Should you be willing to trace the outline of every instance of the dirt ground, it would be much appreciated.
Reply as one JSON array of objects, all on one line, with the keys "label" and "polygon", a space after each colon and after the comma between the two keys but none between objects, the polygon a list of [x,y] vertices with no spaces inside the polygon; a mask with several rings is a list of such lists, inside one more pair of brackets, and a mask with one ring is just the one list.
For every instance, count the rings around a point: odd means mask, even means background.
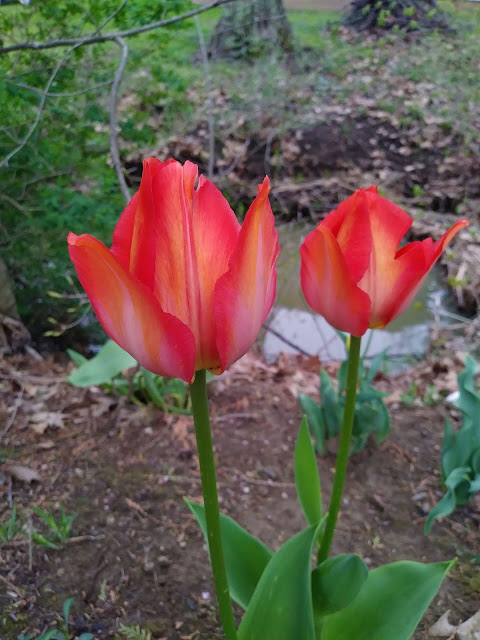
[{"label": "dirt ground", "polygon": [[[134,406],[97,388],[77,389],[64,382],[67,364],[52,355],[40,361],[30,356],[4,356],[0,361],[1,454],[0,477],[0,522],[6,521],[11,503],[17,507],[20,519],[45,532],[39,517],[31,513],[32,504],[57,513],[62,502],[68,513],[77,513],[71,538],[57,550],[29,544],[28,538],[18,537],[0,547],[0,638],[14,640],[22,633],[36,633],[54,623],[66,597],[75,596],[70,632],[90,631],[96,639],[113,638],[119,624],[138,625],[150,629],[155,640],[221,639],[204,539],[181,498],[200,499],[199,473],[191,418]],[[407,559],[434,561],[459,557],[459,562],[432,605],[416,638],[425,638],[424,629],[449,608],[454,620],[464,620],[477,610],[480,588],[478,581],[480,502],[458,510],[453,517],[435,524],[429,538],[423,535],[424,516],[440,497],[439,457],[444,421],[449,411],[443,402],[437,406],[406,406],[398,400],[414,379],[420,394],[432,381],[444,393],[455,388],[456,373],[461,367],[461,358],[431,357],[414,371],[395,379],[379,378],[379,386],[393,393],[389,400],[393,432],[379,448],[371,444],[351,460],[342,512],[334,542],[334,552],[358,552],[372,568],[388,561]],[[294,359],[268,366],[255,356],[249,354],[209,387],[222,510],[275,549],[304,526],[293,483],[293,449],[301,417],[296,399],[297,391],[317,394],[318,361]],[[318,459],[325,500],[330,493],[334,463],[334,454]],[[29,472],[15,470],[15,465],[23,465]]]}]

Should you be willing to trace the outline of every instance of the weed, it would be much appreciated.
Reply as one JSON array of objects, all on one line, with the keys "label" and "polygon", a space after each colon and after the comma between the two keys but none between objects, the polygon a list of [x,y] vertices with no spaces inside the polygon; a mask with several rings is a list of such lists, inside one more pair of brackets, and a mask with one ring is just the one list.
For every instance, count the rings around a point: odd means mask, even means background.
[{"label": "weed", "polygon": [[121,624],[119,626],[119,631],[120,637],[126,640],[151,640],[151,632],[147,630],[140,627],[139,625],[135,626],[128,626]]},{"label": "weed", "polygon": [[21,533],[21,527],[17,523],[17,514],[16,507],[12,507],[11,513],[9,518],[4,524],[0,523],[0,543],[5,543],[11,541],[17,534]]},{"label": "weed", "polygon": [[128,395],[132,402],[140,405],[144,402],[152,402],[158,407],[167,412],[190,415],[189,398],[186,385],[183,381],[176,379],[171,379],[156,375],[139,366],[135,359],[110,339],[92,359],[88,359],[74,350],[66,350],[78,368],[70,374],[67,379],[71,384],[80,387],[99,385],[108,391],[123,395]]},{"label": "weed", "polygon": [[[38,636],[34,636],[30,634],[21,634],[17,636],[17,640],[70,640],[69,622],[70,611],[75,598],[69,598],[64,601],[62,610],[63,617],[58,616],[59,620],[57,625],[43,632]],[[94,637],[92,633],[84,632],[77,636],[76,635],[76,640],[93,640]]]},{"label": "weed", "polygon": [[70,538],[72,526],[77,514],[72,514],[68,515],[65,510],[64,506],[62,503],[58,520],[52,513],[43,510],[36,506],[33,507],[33,511],[45,522],[48,527],[48,532],[44,535],[32,529],[32,538],[33,542],[39,545],[54,549],[58,549],[60,545]]},{"label": "weed", "polygon": [[[375,389],[372,384],[374,377],[383,366],[386,358],[386,352],[384,351],[373,358],[370,368],[365,367],[364,358],[361,358],[359,369],[359,389],[356,399],[351,449],[351,453],[356,453],[362,450],[366,444],[370,435],[374,434],[377,444],[381,443],[386,437],[390,430],[390,419],[388,411],[382,399],[387,395]],[[315,449],[322,454],[327,453],[326,440],[336,436],[340,433],[341,423],[345,403],[348,361],[346,359],[340,367],[338,374],[338,392],[334,387],[330,378],[324,370],[320,370],[320,384],[321,406],[307,395],[299,394],[298,398],[301,407],[307,418],[308,424],[315,442]],[[348,338],[342,333],[338,332],[345,344],[348,351]]]},{"label": "weed", "polygon": [[409,387],[407,392],[400,394],[400,399],[402,403],[408,406],[413,406],[417,398],[417,387],[414,383],[410,383]]}]

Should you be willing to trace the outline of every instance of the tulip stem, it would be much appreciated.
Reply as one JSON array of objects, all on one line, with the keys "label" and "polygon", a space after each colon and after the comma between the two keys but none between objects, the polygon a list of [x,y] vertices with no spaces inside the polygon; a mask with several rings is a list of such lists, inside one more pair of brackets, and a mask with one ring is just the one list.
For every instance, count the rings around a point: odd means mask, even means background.
[{"label": "tulip stem", "polygon": [[335,473],[327,520],[318,555],[318,563],[325,561],[328,557],[341,504],[342,497],[350,449],[354,418],[357,388],[358,372],[360,357],[361,338],[352,335],[350,341],[345,404],[337,456]]},{"label": "tulip stem", "polygon": [[196,372],[194,381],[190,386],[194,422],[198,453],[207,530],[208,544],[213,575],[222,625],[227,640],[236,640],[237,636],[232,604],[229,592],[222,543],[215,465],[209,415],[206,385],[206,370],[201,370]]}]

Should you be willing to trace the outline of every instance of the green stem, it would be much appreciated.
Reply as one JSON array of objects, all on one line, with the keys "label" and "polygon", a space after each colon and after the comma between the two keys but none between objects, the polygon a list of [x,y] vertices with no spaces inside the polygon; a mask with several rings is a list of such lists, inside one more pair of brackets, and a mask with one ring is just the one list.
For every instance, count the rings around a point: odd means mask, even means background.
[{"label": "green stem", "polygon": [[328,557],[334,533],[341,502],[347,467],[353,429],[358,373],[360,354],[361,338],[351,335],[349,351],[345,406],[337,456],[335,473],[327,520],[325,530],[318,555],[318,563],[325,561]]},{"label": "green stem", "polygon": [[206,370],[196,371],[195,380],[190,386],[192,406],[198,452],[207,529],[208,545],[219,609],[223,628],[227,640],[236,640],[237,636],[231,600],[228,587],[221,535],[220,519],[213,449],[211,434],[206,385]]}]

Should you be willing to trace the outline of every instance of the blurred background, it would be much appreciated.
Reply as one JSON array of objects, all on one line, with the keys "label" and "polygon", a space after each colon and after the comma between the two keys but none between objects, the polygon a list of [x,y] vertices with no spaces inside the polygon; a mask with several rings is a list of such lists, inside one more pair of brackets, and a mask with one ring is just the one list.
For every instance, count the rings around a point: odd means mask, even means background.
[{"label": "blurred background", "polygon": [[[297,249],[304,234],[327,212],[359,186],[379,185],[383,193],[403,205],[416,218],[412,236],[438,235],[459,214],[476,220],[480,209],[479,130],[480,92],[478,61],[480,22],[479,4],[468,2],[435,4],[434,0],[356,0],[347,6],[340,0],[240,0],[216,3],[214,8],[187,19],[175,19],[210,5],[180,0],[104,0],[2,0],[0,6],[0,226],[2,341],[14,347],[28,335],[14,321],[21,321],[38,345],[88,345],[105,339],[77,283],[66,249],[66,233],[91,233],[109,245],[115,221],[139,183],[143,157],[192,159],[223,191],[240,220],[266,173],[272,180],[272,206],[278,219],[284,250],[281,263],[280,304],[294,309],[303,307],[297,282]],[[475,315],[478,295],[476,233],[472,227],[460,255],[449,252],[431,290],[450,296],[449,309]],[[427,291],[410,324],[419,323],[432,300]]]}]

